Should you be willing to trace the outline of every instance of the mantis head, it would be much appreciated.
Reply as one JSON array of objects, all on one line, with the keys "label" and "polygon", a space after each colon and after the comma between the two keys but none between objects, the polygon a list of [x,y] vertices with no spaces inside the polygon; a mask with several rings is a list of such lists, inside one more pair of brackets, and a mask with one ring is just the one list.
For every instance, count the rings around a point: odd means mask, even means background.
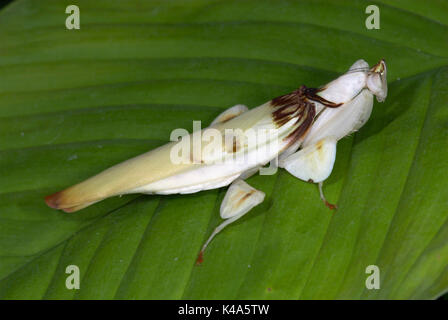
[{"label": "mantis head", "polygon": [[383,102],[387,95],[387,68],[384,59],[382,59],[374,66],[369,70],[367,77],[367,87],[376,97],[378,102]]},{"label": "mantis head", "polygon": [[318,95],[334,103],[344,104],[357,97],[362,90],[367,89],[374,95],[376,96],[378,101],[380,102],[384,101],[387,95],[387,81],[386,77],[387,73],[386,64],[382,58],[376,65],[370,68],[367,62],[362,59],[359,59],[351,66],[347,72],[319,89]]},{"label": "mantis head", "polygon": [[359,59],[350,67],[348,71],[334,80],[319,89],[317,95],[337,105],[333,107],[324,108],[319,102],[315,102],[318,115],[304,141],[303,146],[311,145],[327,137],[334,137],[338,140],[355,131],[361,128],[369,118],[372,110],[374,95],[380,103],[387,97],[386,64],[384,60],[380,60],[375,66],[369,67],[368,63],[362,59]]}]

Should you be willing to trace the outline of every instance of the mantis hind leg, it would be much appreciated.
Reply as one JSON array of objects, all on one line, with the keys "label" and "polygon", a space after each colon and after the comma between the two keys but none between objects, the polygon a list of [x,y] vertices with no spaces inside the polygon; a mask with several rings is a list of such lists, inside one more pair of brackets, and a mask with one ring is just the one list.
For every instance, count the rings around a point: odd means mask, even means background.
[{"label": "mantis hind leg", "polygon": [[197,265],[203,262],[203,254],[205,250],[214,237],[227,226],[242,217],[254,207],[263,202],[265,195],[262,191],[257,190],[239,178],[231,184],[225,196],[220,208],[220,217],[226,220],[216,227],[202,247],[197,260]]}]

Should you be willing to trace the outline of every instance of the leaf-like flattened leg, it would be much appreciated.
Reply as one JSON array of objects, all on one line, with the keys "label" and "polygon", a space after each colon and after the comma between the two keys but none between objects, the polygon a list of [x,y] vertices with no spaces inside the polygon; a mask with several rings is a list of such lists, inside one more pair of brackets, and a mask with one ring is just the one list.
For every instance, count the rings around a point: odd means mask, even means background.
[{"label": "leaf-like flattened leg", "polygon": [[240,104],[238,104],[226,110],[216,117],[210,125],[213,125],[219,123],[228,121],[234,118],[247,111],[249,111],[248,110],[247,106]]},{"label": "leaf-like flattened leg", "polygon": [[317,183],[323,181],[328,178],[332,171],[336,155],[336,148],[337,140],[331,137],[323,139],[312,145],[310,145],[287,157],[281,161],[280,166],[285,168],[289,173],[302,180]]},{"label": "leaf-like flattened leg", "polygon": [[227,219],[217,227],[215,229],[203,246],[198,256],[197,263],[200,264],[203,260],[203,254],[206,248],[213,238],[223,229],[228,225],[237,220],[263,201],[265,197],[265,193],[254,188],[239,178],[231,184],[224,198],[220,208],[220,214],[222,219]]},{"label": "leaf-like flattened leg", "polygon": [[320,197],[330,209],[334,209],[337,207],[326,200],[322,190],[323,181],[326,180],[332,171],[336,155],[336,147],[337,141],[332,136],[318,141],[317,143],[310,145],[287,157],[281,160],[280,166],[285,168],[289,172],[296,177],[302,180],[319,184]]}]

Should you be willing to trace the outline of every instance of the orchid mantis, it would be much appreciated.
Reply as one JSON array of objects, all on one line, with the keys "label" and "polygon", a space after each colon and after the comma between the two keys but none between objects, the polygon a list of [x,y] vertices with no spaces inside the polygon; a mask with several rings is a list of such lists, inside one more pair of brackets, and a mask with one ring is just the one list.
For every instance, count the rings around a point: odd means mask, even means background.
[{"label": "orchid mantis", "polygon": [[[223,112],[206,128],[185,136],[180,140],[172,142],[116,165],[80,183],[44,198],[48,206],[68,212],[77,211],[109,197],[132,193],[155,194],[186,194],[230,185],[221,205],[220,214],[225,221],[217,227],[202,247],[198,260],[202,261],[202,254],[215,235],[228,225],[240,218],[264,200],[265,194],[247,184],[244,180],[273,160],[278,159],[278,165],[299,179],[318,184],[321,199],[331,208],[335,207],[326,200],[322,188],[323,181],[331,174],[336,155],[336,147],[339,140],[362,127],[369,118],[373,104],[373,95],[380,103],[387,97],[386,65],[384,59],[371,68],[362,59],[355,62],[346,73],[320,88],[316,89],[303,86],[291,93],[274,99],[250,110],[246,106],[236,105]],[[199,148],[192,148],[199,137],[202,143]]]}]

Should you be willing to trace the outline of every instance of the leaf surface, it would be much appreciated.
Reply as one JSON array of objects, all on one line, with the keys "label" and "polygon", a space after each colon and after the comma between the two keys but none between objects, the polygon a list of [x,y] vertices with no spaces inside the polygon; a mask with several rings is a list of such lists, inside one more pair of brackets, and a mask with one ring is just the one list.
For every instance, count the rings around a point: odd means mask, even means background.
[{"label": "leaf surface", "polygon": [[[65,29],[65,9],[71,1],[41,0],[17,0],[0,11],[0,242],[0,299],[359,299],[429,299],[438,297],[448,289],[448,5],[446,1],[296,1],[250,0],[133,1],[79,0],[81,30]],[[319,86],[333,79],[361,57],[372,64],[385,57],[388,65],[389,95],[383,104],[375,103],[371,118],[359,132],[339,142],[335,169],[325,185],[326,196],[340,207],[334,214],[321,203],[316,186],[298,180],[281,169],[274,176],[252,176],[247,182],[267,195],[264,202],[219,235],[210,245],[201,266],[195,266],[196,256],[205,239],[219,223],[219,206],[226,190],[212,190],[190,195],[156,196],[133,195],[109,199],[74,214],[61,213],[46,207],[42,197],[78,182],[114,164],[166,143],[173,128],[192,129],[192,120],[202,120],[205,127],[224,109],[240,103],[253,107],[302,85]],[[367,30],[365,7],[374,3],[380,8],[381,30]],[[381,290],[366,290],[366,266],[376,265],[380,268]],[[81,276],[81,290],[68,290],[65,285],[68,265],[78,265]]]}]

